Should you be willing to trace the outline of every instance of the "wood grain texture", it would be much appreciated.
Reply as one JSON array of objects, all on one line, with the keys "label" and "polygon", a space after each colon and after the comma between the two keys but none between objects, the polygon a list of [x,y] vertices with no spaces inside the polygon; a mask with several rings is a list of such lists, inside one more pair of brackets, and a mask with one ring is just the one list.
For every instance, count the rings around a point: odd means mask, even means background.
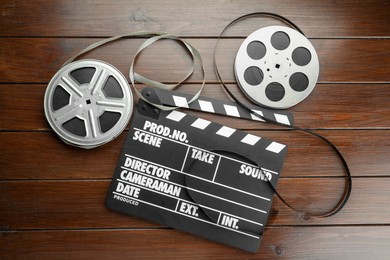
[{"label": "wood grain texture", "polygon": [[[148,228],[161,227],[160,224],[114,212],[105,208],[104,203],[110,181],[111,180],[64,180],[30,181],[9,181],[0,183],[0,191],[4,194],[0,201],[0,226],[3,230],[65,229],[108,228]],[[285,225],[289,226],[300,225],[386,225],[390,224],[388,203],[387,198],[390,194],[388,187],[390,183],[390,178],[370,178],[371,185],[375,190],[366,185],[366,178],[355,178],[354,183],[354,188],[351,199],[344,210],[332,218],[307,218],[302,214],[294,212],[283,204],[278,198],[274,199],[267,226],[274,226]],[[278,190],[284,198],[298,209],[310,213],[320,213],[330,209],[337,203],[341,195],[345,181],[341,178],[281,178],[278,185]]]},{"label": "wood grain texture", "polygon": [[[112,142],[93,150],[86,150],[66,145],[54,133],[38,132],[0,133],[0,141],[3,145],[0,148],[1,155],[0,162],[2,166],[2,179],[54,179],[75,178],[79,179],[108,178],[112,177],[125,138],[126,132]],[[253,134],[280,142],[288,145],[288,151],[282,174],[286,177],[330,176],[337,177],[343,176],[343,171],[339,160],[328,147],[321,142],[306,134],[292,131],[247,131]],[[342,130],[338,131],[330,130],[315,131],[328,138],[337,145],[349,164],[353,176],[367,176],[371,177],[380,176],[390,176],[388,165],[388,152],[390,148],[390,132],[386,130],[377,130],[373,133],[368,130],[357,131],[353,130]]]},{"label": "wood grain texture", "polygon": [[[387,26],[390,22],[389,14],[390,10],[389,2],[385,0],[375,0],[358,2],[354,1],[344,1],[340,2],[326,1],[315,2],[308,0],[301,1],[297,0],[271,2],[252,0],[243,3],[239,1],[215,1],[211,2],[206,0],[198,1],[189,0],[178,2],[173,0],[165,1],[158,5],[152,0],[137,2],[129,2],[125,0],[115,1],[115,4],[102,0],[92,2],[84,0],[38,1],[9,0],[1,2],[0,11],[3,17],[0,21],[1,36],[75,36],[79,37],[88,36],[109,36],[134,31],[144,30],[151,31],[168,31],[178,35],[200,37],[218,35],[229,22],[242,15],[254,12],[273,12],[285,16],[293,21],[310,37],[350,37],[373,36],[390,36],[390,30]],[[260,27],[277,24],[278,20],[262,18],[252,20],[242,23],[231,32],[235,35],[246,35]]]},{"label": "wood grain texture", "polygon": [[[89,45],[101,39],[94,38],[90,39],[69,38],[0,38],[1,51],[0,62],[0,82],[7,83],[48,83],[53,76],[60,68],[65,61]],[[321,71],[318,82],[389,82],[388,65],[390,61],[390,39],[315,39],[311,41],[316,49],[319,58]],[[177,82],[186,74],[191,61],[185,51],[174,42],[167,40],[159,42],[147,49],[141,54],[137,63],[136,70],[140,74],[162,82]],[[132,58],[142,43],[143,39],[127,39],[106,45],[83,56],[83,58],[91,58],[105,61],[117,67],[123,74],[127,75]],[[227,82],[234,82],[233,66],[236,52],[244,39],[225,39],[220,45],[217,55],[218,65],[222,78]],[[213,64],[213,52],[216,43],[216,39],[185,39],[196,48],[197,48],[203,57],[206,69],[206,82],[216,82]],[[198,73],[194,74],[188,82],[201,82],[202,76],[198,66]]]},{"label": "wood grain texture", "polygon": [[[379,129],[390,128],[390,108],[389,104],[390,88],[388,84],[317,84],[316,88],[306,100],[291,109],[294,115],[296,125],[308,128],[322,128],[343,129],[347,128],[360,129],[369,127]],[[41,84],[2,84],[0,90],[0,110],[4,112],[0,114],[0,130],[14,131],[29,130],[48,130],[49,126],[44,117],[43,103],[44,95],[47,85]],[[260,123],[256,121],[229,118],[201,112],[191,111],[194,115],[226,125],[243,129],[273,129],[273,125]],[[219,85],[207,84],[201,95],[227,101],[228,97]],[[180,87],[175,91],[187,93],[194,93],[200,86],[195,84],[187,84]],[[229,88],[243,103],[249,103],[247,99],[236,85],[229,84]],[[139,91],[143,88],[138,86]]]},{"label": "wood grain texture", "polygon": [[286,227],[266,228],[260,249],[257,254],[244,252],[227,246],[212,242],[175,230],[91,230],[48,231],[10,232],[2,233],[1,236],[5,246],[0,255],[9,256],[4,259],[11,259],[15,252],[23,258],[30,258],[51,259],[60,256],[66,258],[88,259],[92,254],[102,259],[149,259],[157,257],[161,259],[290,259],[333,259],[341,257],[345,259],[367,259],[373,256],[378,259],[386,259],[388,255],[387,247],[390,242],[390,227],[364,227],[358,226],[350,227]]},{"label": "wood grain texture", "polygon": [[[390,203],[390,105],[390,2],[385,0],[355,1],[326,1],[293,0],[273,1],[257,0],[239,1],[219,0],[215,1],[197,0],[130,1],[86,0],[2,0],[0,7],[0,259],[241,259],[387,259],[390,254]],[[218,35],[229,22],[241,15],[261,11],[271,11],[289,18],[305,32],[316,49],[320,62],[319,82],[310,96],[303,102],[290,109],[294,114],[296,125],[312,129],[328,138],[341,150],[352,171],[353,187],[349,202],[341,212],[330,218],[309,218],[288,208],[276,196],[273,201],[263,239],[258,253],[253,254],[207,240],[143,219],[118,213],[105,208],[104,201],[128,128],[118,138],[103,146],[92,150],[84,150],[66,145],[53,133],[44,116],[43,99],[47,84],[66,60],[90,44],[109,36],[138,31],[165,31],[181,36],[199,50],[205,62],[207,83],[202,95],[221,100],[230,100],[218,84],[214,74],[213,52]],[[341,163],[329,147],[309,135],[266,124],[192,111],[186,111],[193,115],[289,145],[277,190],[284,198],[298,209],[315,213],[323,212],[335,205],[341,195],[345,183]],[[147,48],[137,60],[136,71],[149,78],[165,82],[177,82],[184,76],[192,62],[183,47],[165,39]],[[235,84],[233,66],[236,52],[244,38],[253,31],[268,25],[284,25],[280,21],[264,17],[245,20],[229,29],[221,42],[217,57],[220,73],[234,94],[246,103],[250,103]],[[145,37],[111,43],[81,57],[104,60],[115,66],[127,77],[130,62]],[[195,73],[178,91],[194,94],[199,87],[202,77],[198,63]]]}]

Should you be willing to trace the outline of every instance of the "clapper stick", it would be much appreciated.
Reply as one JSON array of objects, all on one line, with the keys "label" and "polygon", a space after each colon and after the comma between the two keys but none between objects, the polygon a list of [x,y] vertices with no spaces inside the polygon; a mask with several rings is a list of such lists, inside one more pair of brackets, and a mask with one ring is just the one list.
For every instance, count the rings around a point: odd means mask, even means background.
[{"label": "clapper stick", "polygon": [[193,97],[189,94],[182,93],[175,91],[175,92],[147,87],[140,93],[146,98],[155,102],[159,102],[165,106],[180,107],[187,109],[211,113],[257,121],[265,121],[263,118],[277,122],[289,126],[294,124],[293,114],[289,111],[281,110],[269,109],[257,106],[247,106],[253,111],[263,117],[262,119],[244,109],[235,102],[229,101],[224,101],[201,96],[196,100],[190,103],[187,102]]},{"label": "clapper stick", "polygon": [[[203,119],[175,110],[161,110],[142,100],[138,103],[106,200],[106,206],[111,209],[147,219],[209,239],[252,252],[257,252],[269,214],[274,192],[268,182],[269,180],[276,187],[287,150],[286,145]],[[145,91],[145,96],[149,102],[158,103],[155,93]]]}]

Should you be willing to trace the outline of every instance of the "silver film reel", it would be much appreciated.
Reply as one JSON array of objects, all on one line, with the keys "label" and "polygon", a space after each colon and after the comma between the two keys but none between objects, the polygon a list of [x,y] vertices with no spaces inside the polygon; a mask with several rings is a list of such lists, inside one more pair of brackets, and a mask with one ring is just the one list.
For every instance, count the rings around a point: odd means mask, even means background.
[{"label": "silver film reel", "polygon": [[317,54],[314,48],[308,39],[303,35],[297,31],[288,27],[280,26],[268,26],[260,29],[252,33],[244,40],[237,53],[234,66],[236,79],[240,87],[247,96],[254,102],[261,105],[273,108],[285,109],[293,106],[304,100],[311,92],[314,88],[318,79],[319,71],[319,63]]},{"label": "silver film reel", "polygon": [[96,60],[81,60],[70,63],[59,70],[50,81],[45,93],[44,102],[45,115],[50,125],[59,137],[65,142],[72,145],[84,148],[93,148],[108,142],[118,136],[124,129],[128,123],[132,113],[133,105],[133,98],[126,78],[114,67],[104,62]]}]

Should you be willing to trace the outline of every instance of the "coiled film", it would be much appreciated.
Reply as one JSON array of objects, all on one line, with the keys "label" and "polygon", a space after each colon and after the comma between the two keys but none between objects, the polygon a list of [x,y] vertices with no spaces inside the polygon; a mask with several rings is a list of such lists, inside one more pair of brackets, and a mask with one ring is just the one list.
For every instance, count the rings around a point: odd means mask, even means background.
[{"label": "coiled film", "polygon": [[70,63],[59,70],[50,81],[46,90],[44,101],[44,108],[46,117],[50,125],[57,135],[65,142],[72,145],[85,148],[93,148],[108,142],[118,136],[124,129],[128,123],[133,109],[133,97],[125,77],[114,67],[104,62],[96,60],[81,60]]},{"label": "coiled film", "polygon": [[[44,106],[46,118],[53,129],[65,143],[87,149],[97,147],[110,141],[122,132],[127,124],[132,113],[133,99],[127,80],[115,67],[107,63],[95,60],[85,60],[74,62],[77,57],[107,43],[126,38],[135,38],[141,36],[150,36],[139,48],[130,65],[129,78],[134,91],[140,99],[162,110],[172,110],[178,108],[148,102],[135,87],[135,81],[154,87],[166,89],[173,89],[191,76],[195,68],[195,60],[200,61],[203,77],[201,86],[197,93],[188,101],[188,105],[198,98],[205,84],[205,68],[200,54],[193,46],[176,36],[170,34],[157,32],[136,32],[108,38],[90,45],[66,61],[62,67],[50,81],[45,94]],[[153,43],[162,39],[170,39],[176,41],[187,49],[191,56],[193,63],[185,77],[178,84],[165,84],[148,79],[134,72],[136,58],[142,51]]]},{"label": "coiled film", "polygon": [[319,63],[316,51],[311,43],[304,35],[297,31],[288,27],[282,26],[269,26],[260,29],[252,33],[244,40],[237,53],[234,66],[236,79],[243,92],[254,102],[261,105],[273,108],[285,109],[293,106],[304,100],[311,92],[315,88],[319,73]]}]

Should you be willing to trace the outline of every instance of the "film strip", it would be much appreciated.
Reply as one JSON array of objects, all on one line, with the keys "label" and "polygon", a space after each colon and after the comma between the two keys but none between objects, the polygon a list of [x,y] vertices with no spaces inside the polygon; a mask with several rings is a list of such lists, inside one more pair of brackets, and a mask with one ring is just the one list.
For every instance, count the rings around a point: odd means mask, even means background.
[{"label": "film strip", "polygon": [[[243,20],[254,17],[270,17],[279,20],[297,31],[293,34],[301,33],[298,37],[300,41],[294,43],[295,47],[290,57],[297,66],[304,66],[311,64],[307,70],[315,80],[307,81],[307,75],[299,72],[297,77],[292,77],[298,73],[291,74],[288,84],[284,86],[276,82],[268,84],[265,90],[258,89],[262,98],[266,95],[266,102],[272,101],[277,103],[271,103],[270,107],[288,107],[302,101],[313,89],[318,76],[316,71],[319,69],[318,60],[314,49],[300,28],[288,19],[278,14],[267,12],[256,12],[243,15],[230,22],[222,31],[219,36],[215,47],[213,56],[214,70],[217,78],[221,86],[232,99],[242,108],[256,116],[262,117],[249,107],[236,98],[224,82],[219,72],[217,62],[217,52],[220,40],[226,31],[235,24]],[[240,47],[241,50],[246,48],[246,54],[244,50],[244,59],[248,59],[247,55],[254,60],[261,60],[265,55],[267,50],[263,43],[272,44],[271,50],[276,49],[274,57],[280,54],[278,52],[289,48],[290,44],[290,39],[286,29],[282,29],[275,31],[275,27],[265,27],[253,33],[254,37],[248,37]],[[275,187],[272,187],[274,192],[284,204],[294,211],[299,212],[309,218],[314,217],[323,218],[332,216],[336,214],[345,206],[349,199],[352,188],[352,176],[347,162],[342,154],[333,143],[323,136],[310,130],[292,124],[291,129],[301,131],[311,135],[329,146],[338,157],[343,167],[345,175],[346,183],[343,195],[334,208],[325,213],[311,213],[297,209],[286,201],[277,191]],[[244,73],[244,81],[238,82],[242,89],[241,84],[251,80],[258,81],[252,87],[262,82],[264,76],[259,65],[257,74],[252,70],[246,78]],[[268,31],[268,37],[265,37],[265,42],[260,41],[264,37],[256,34],[263,29],[273,32],[271,37]],[[278,61],[271,60],[271,64],[266,65],[267,71],[274,65],[277,72],[281,65]],[[293,95],[288,97],[290,101],[284,99],[284,87],[289,87],[294,90],[289,92]],[[292,97],[302,90],[303,93],[290,103]],[[284,125],[274,120],[265,120],[268,122],[278,125]],[[277,73],[278,79],[282,78],[283,73]],[[236,78],[238,77],[237,70],[235,67]],[[239,57],[237,52],[236,65]],[[286,79],[289,74],[284,74]],[[264,59],[264,65],[268,62]],[[271,72],[268,76],[272,78]],[[267,89],[271,92],[267,94]],[[300,86],[301,82],[305,84]],[[286,58],[285,54],[281,55]],[[285,69],[280,71],[286,71]]]},{"label": "film strip", "polygon": [[168,85],[145,78],[134,72],[135,59],[143,49],[159,39],[171,39],[177,41],[188,49],[193,61],[197,59],[201,64],[203,75],[201,87],[195,95],[150,88],[145,88],[142,94],[135,90],[140,99],[106,200],[107,207],[115,210],[145,218],[249,251],[257,251],[268,215],[274,193],[290,208],[297,211],[277,193],[276,186],[287,149],[286,145],[224,126],[174,110],[179,107],[189,109],[287,126],[292,129],[304,131],[320,139],[330,146],[340,158],[346,173],[347,183],[344,195],[335,208],[326,214],[317,215],[305,213],[309,216],[326,217],[336,214],[347,203],[351,190],[351,176],[347,163],[336,147],[325,138],[311,131],[294,126],[291,112],[246,105],[240,102],[225,85],[218,71],[216,60],[216,50],[223,33],[232,25],[244,19],[255,16],[270,16],[286,23],[296,30],[279,26],[266,27],[252,33],[242,44],[237,54],[234,67],[236,80],[244,94],[255,103],[268,107],[282,109],[290,107],[304,100],[314,88],[318,77],[319,68],[317,55],[314,48],[298,27],[286,18],[272,13],[261,12],[241,16],[228,24],[219,36],[214,53],[214,69],[219,82],[235,102],[223,101],[200,96],[205,82],[204,65],[199,52],[188,43],[171,34],[138,32],[112,37],[90,45],[67,61],[51,80],[45,93],[44,106],[46,118],[57,135],[67,144],[90,149],[109,142],[121,133],[129,122],[133,107],[133,98],[126,78],[114,67],[107,63],[95,60],[83,60],[72,62],[75,58],[100,46],[118,39],[143,36],[151,37],[143,43],[131,63],[129,77],[133,88],[136,81],[151,86],[172,89],[190,76],[194,69],[194,63],[184,79],[177,84]]},{"label": "film strip", "polygon": [[[106,199],[106,206],[111,209],[144,218],[213,240],[253,252],[257,251],[268,216],[274,193],[268,181],[275,187],[277,183],[287,149],[286,145],[192,116],[176,110],[164,111],[155,108],[144,101],[140,101],[135,114]],[[212,106],[221,106],[222,102],[212,102]]]},{"label": "film strip", "polygon": [[[107,63],[96,60],[81,60],[68,64],[59,70],[50,82],[46,91],[44,105],[46,118],[53,129],[60,138],[68,144],[89,149],[105,144],[116,137],[124,130],[130,119],[133,107],[133,98],[126,78],[114,67]],[[227,101],[223,102],[205,97],[200,97],[191,103],[192,95],[147,87],[143,90],[142,97],[166,107],[180,107],[240,118],[261,121],[268,119],[287,125],[293,125],[293,116],[289,111],[273,110],[252,106],[253,111],[262,117],[255,116],[239,106],[234,102]]]}]

